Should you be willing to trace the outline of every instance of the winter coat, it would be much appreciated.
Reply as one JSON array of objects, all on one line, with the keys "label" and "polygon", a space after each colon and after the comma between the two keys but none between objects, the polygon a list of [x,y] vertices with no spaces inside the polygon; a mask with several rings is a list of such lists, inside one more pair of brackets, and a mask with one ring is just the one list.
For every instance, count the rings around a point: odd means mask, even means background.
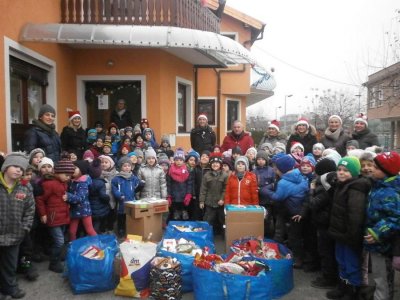
[{"label": "winter coat", "polygon": [[293,143],[297,142],[301,143],[304,147],[304,154],[312,153],[312,149],[314,144],[317,143],[316,130],[311,124],[308,131],[304,136],[300,136],[297,132],[293,132],[290,136],[287,142],[286,147],[286,153],[290,155],[290,149]]},{"label": "winter coat", "polygon": [[92,183],[89,187],[89,197],[90,205],[92,212],[92,216],[96,216],[101,217],[108,215],[110,211],[110,207],[109,203],[110,201],[110,197],[107,193],[106,188],[106,181],[101,178],[93,178]]},{"label": "winter coat", "polygon": [[33,149],[38,148],[42,148],[45,152],[46,156],[54,161],[54,163],[58,162],[60,158],[61,148],[61,142],[60,138],[58,134],[55,130],[54,126],[48,126],[42,122],[38,120],[33,120],[33,125],[30,129],[26,131],[24,141],[24,152],[30,153]]},{"label": "winter coat", "polygon": [[165,174],[162,168],[158,165],[152,166],[145,165],[140,168],[138,174],[138,178],[144,182],[143,188],[140,193],[140,198],[148,198],[167,199],[167,190],[166,179]]},{"label": "winter coat", "polygon": [[287,137],[285,133],[279,132],[277,136],[270,136],[267,131],[261,139],[258,145],[258,150],[260,150],[261,145],[265,143],[269,143],[273,145],[275,148],[275,144],[279,142],[285,145],[287,144]]},{"label": "winter coat", "polygon": [[271,204],[271,201],[267,195],[267,190],[272,190],[274,186],[275,180],[275,172],[272,167],[268,166],[263,167],[259,167],[257,166],[252,172],[256,175],[257,179],[259,195],[259,199],[260,205],[266,206],[267,204]]},{"label": "winter coat", "polygon": [[256,175],[250,172],[246,171],[242,179],[240,181],[235,172],[230,175],[228,179],[225,193],[225,197],[224,201],[227,206],[227,204],[242,205],[259,205],[258,187],[257,183],[257,179]]},{"label": "winter coat", "polygon": [[364,246],[368,251],[384,253],[391,253],[394,237],[400,233],[400,175],[397,176],[389,177],[375,182],[368,197],[367,215],[366,226],[368,229],[373,231],[373,236],[377,238],[378,242],[373,244],[367,244],[364,240]]},{"label": "winter coat", "polygon": [[358,250],[362,247],[364,232],[367,198],[371,185],[370,181],[365,178],[353,178],[344,182],[338,182],[335,188],[331,212],[330,223],[328,231],[331,236],[337,241]]},{"label": "winter coat", "polygon": [[69,152],[67,153],[73,152],[77,155],[78,159],[82,159],[83,154],[86,149],[86,134],[85,130],[80,127],[76,130],[73,127],[69,126],[65,126],[62,131],[61,135],[60,136],[62,148],[62,150]]},{"label": "winter coat", "polygon": [[249,148],[254,147],[254,142],[251,136],[246,132],[242,132],[239,136],[235,136],[232,132],[229,132],[225,137],[221,146],[221,152],[224,152],[230,149],[232,149],[238,146],[240,147],[243,156],[246,153]]},{"label": "winter coat", "polygon": [[379,146],[380,144],[377,135],[371,132],[369,128],[366,128],[366,129],[360,132],[353,132],[352,136],[354,140],[357,140],[359,144],[360,149],[364,149],[363,150],[368,147],[375,146],[373,145]]},{"label": "winter coat", "polygon": [[312,222],[320,229],[328,229],[329,225],[330,214],[332,205],[334,190],[333,188],[326,190],[322,183],[322,179],[319,175],[316,180],[316,186],[310,195],[308,206],[310,210]]},{"label": "winter coat", "polygon": [[110,119],[110,123],[114,123],[121,129],[129,126],[133,127],[133,123],[130,112],[127,109],[120,117],[118,114],[116,110],[114,109],[111,114]]},{"label": "winter coat", "polygon": [[[167,185],[168,196],[172,196],[172,201],[178,203],[183,203],[186,194],[188,194],[192,195],[193,189],[193,177],[192,173],[189,173],[189,175],[186,180],[183,181],[171,173],[173,166],[171,166],[168,172],[166,177]],[[182,166],[182,172],[189,172],[189,170],[185,167],[187,166]]]},{"label": "winter coat", "polygon": [[110,196],[110,200],[109,204],[111,209],[114,209],[116,206],[116,202],[114,198],[114,196],[112,192],[112,187],[111,183],[112,179],[116,176],[117,172],[115,168],[112,168],[111,171],[102,171],[101,178],[104,179],[106,188],[106,193]]},{"label": "winter coat", "polygon": [[309,188],[308,181],[301,173],[298,168],[292,171],[284,174],[283,175],[277,184],[276,191],[274,191],[267,189],[265,194],[273,201],[282,202],[291,216],[302,214],[303,204],[306,199],[308,195]]},{"label": "winter coat", "polygon": [[0,246],[11,246],[19,244],[24,238],[26,233],[29,232],[32,226],[35,210],[35,203],[32,192],[29,187],[29,183],[23,184],[18,181],[9,194],[6,186],[5,186],[2,173],[0,173]]},{"label": "winter coat", "polygon": [[226,187],[228,176],[225,172],[221,171],[209,171],[204,175],[201,186],[200,191],[199,202],[204,204],[207,206],[216,208],[219,207],[218,202],[220,200],[224,200],[224,198]]},{"label": "winter coat", "polygon": [[193,190],[192,194],[194,198],[199,198],[200,192],[201,187],[203,178],[205,174],[209,172],[211,169],[208,167],[203,168],[199,165],[198,165],[190,172],[192,172],[193,180]]},{"label": "winter coat", "polygon": [[64,183],[53,177],[53,178],[42,181],[43,194],[37,197],[36,198],[36,204],[38,213],[40,217],[47,216],[47,220],[46,225],[50,227],[54,227],[69,224],[70,222],[70,213],[69,206],[68,202],[63,200],[63,196],[67,193],[68,189],[67,183]]},{"label": "winter coat", "polygon": [[215,133],[211,127],[207,125],[206,127],[202,127],[198,126],[192,129],[190,135],[191,146],[193,150],[197,151],[200,155],[204,150],[212,151],[214,146],[216,143],[216,137]]},{"label": "winter coat", "polygon": [[393,243],[392,256],[400,256],[400,233],[396,233],[398,234],[394,237],[393,238]]},{"label": "winter coat", "polygon": [[341,156],[346,156],[347,153],[346,148],[346,143],[352,138],[346,134],[343,129],[340,129],[340,133],[338,138],[336,141],[332,139],[332,137],[326,135],[321,139],[321,143],[323,144],[326,149],[331,148],[335,149]]},{"label": "winter coat", "polygon": [[112,194],[114,195],[115,199],[118,204],[118,214],[125,214],[124,207],[124,202],[136,200],[136,194],[137,190],[141,187],[140,182],[137,176],[133,174],[128,178],[123,177],[120,173],[113,178],[111,183],[112,185]]},{"label": "winter coat", "polygon": [[93,215],[92,214],[89,198],[89,187],[92,183],[91,177],[87,175],[82,175],[80,178],[72,180],[69,187],[67,195],[68,195],[68,203],[70,203],[70,218],[80,218]]}]

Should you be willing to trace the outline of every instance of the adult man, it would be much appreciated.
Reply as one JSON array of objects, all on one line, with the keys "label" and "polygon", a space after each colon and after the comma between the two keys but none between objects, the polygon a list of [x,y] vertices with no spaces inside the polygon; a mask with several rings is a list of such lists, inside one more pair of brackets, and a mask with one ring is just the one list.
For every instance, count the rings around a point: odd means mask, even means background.
[{"label": "adult man", "polygon": [[242,124],[240,121],[236,120],[235,122],[234,120],[232,127],[232,131],[226,135],[223,141],[223,143],[221,147],[221,151],[224,152],[237,146],[239,146],[242,152],[243,156],[250,147],[254,147],[254,142],[252,138],[249,134],[245,132]]},{"label": "adult man", "polygon": [[215,133],[212,128],[208,124],[208,117],[204,114],[200,114],[197,119],[197,123],[196,127],[192,129],[190,135],[191,145],[192,149],[201,154],[205,150],[212,151],[214,146],[216,142],[216,137]]},{"label": "adult man", "polygon": [[131,114],[126,108],[126,103],[124,99],[119,99],[117,103],[116,107],[111,114],[110,119],[110,123],[115,123],[118,127],[119,129],[124,128],[128,126],[133,126],[133,122],[131,118]]}]

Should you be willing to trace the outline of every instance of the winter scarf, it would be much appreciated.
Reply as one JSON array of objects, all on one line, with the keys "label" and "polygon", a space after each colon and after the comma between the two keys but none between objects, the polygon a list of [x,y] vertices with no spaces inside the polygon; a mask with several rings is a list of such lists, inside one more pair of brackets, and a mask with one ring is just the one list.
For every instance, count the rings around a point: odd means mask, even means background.
[{"label": "winter scarf", "polygon": [[116,175],[122,177],[125,179],[130,179],[132,176],[132,172],[127,172],[121,171]]},{"label": "winter scarf", "polygon": [[42,129],[50,134],[57,134],[57,132],[55,130],[55,126],[54,124],[48,125],[39,120],[36,120],[36,119],[32,121],[32,124]]},{"label": "winter scarf", "polygon": [[178,167],[174,164],[172,164],[169,170],[169,177],[170,175],[172,179],[178,182],[185,182],[188,178],[190,174],[185,164],[180,167]]},{"label": "winter scarf", "polygon": [[341,132],[341,128],[338,128],[336,131],[332,132],[327,128],[324,133],[327,138],[331,140],[336,141],[338,140]]}]

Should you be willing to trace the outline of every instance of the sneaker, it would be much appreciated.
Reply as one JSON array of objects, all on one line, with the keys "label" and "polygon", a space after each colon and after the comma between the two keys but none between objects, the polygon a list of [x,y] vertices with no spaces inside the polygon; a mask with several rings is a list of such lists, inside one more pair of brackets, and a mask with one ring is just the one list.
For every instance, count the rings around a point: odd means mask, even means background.
[{"label": "sneaker", "polygon": [[24,274],[26,274],[29,269],[31,268],[31,264],[30,260],[29,260],[24,256],[22,256],[19,261],[17,269],[17,273]]},{"label": "sneaker", "polygon": [[185,210],[183,210],[182,213],[182,219],[184,220],[188,220],[189,219],[189,215],[187,211]]},{"label": "sneaker", "polygon": [[13,299],[19,299],[24,297],[26,293],[22,290],[18,288],[15,288],[13,292],[9,294]]},{"label": "sneaker", "polygon": [[49,264],[49,268],[48,268],[49,270],[54,272],[57,273],[62,273],[64,269],[64,268],[61,262],[54,262]]},{"label": "sneaker", "polygon": [[317,277],[315,280],[311,281],[311,286],[315,288],[324,289],[333,289],[335,288],[337,284],[337,280],[329,279],[328,279],[324,277]]}]

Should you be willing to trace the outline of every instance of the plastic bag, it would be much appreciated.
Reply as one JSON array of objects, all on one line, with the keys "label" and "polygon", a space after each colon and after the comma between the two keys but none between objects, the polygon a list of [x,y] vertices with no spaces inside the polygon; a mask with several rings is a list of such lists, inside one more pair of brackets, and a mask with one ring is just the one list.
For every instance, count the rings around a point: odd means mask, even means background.
[{"label": "plastic bag", "polygon": [[182,293],[182,289],[181,266],[180,262],[173,258],[169,257],[155,257],[151,263],[150,279],[151,297],[158,300],[166,300],[181,299]]},{"label": "plastic bag", "polygon": [[[210,226],[208,222],[200,221],[170,221],[167,226],[164,233],[163,238],[174,238],[178,239],[182,237],[186,239],[190,239],[191,237],[200,238],[213,242],[214,241],[213,230],[212,226]],[[179,227],[185,228],[198,229],[198,231],[184,231],[179,229]]]},{"label": "plastic bag", "polygon": [[[115,235],[99,235],[95,236],[89,236],[73,241],[68,248],[66,263],[67,267],[67,274],[73,293],[77,294],[108,291],[115,288],[116,283],[114,275],[114,269],[113,264],[115,256],[118,252],[119,249],[117,240]],[[101,249],[103,257],[91,258],[85,257],[88,252],[88,249]]]}]

